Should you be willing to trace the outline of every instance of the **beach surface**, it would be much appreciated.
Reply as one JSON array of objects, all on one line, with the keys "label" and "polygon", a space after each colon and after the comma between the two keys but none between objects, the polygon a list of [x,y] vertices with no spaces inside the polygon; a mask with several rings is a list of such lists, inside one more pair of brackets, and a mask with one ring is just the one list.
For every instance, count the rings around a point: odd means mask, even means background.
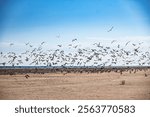
[{"label": "beach surface", "polygon": [[115,100],[132,100],[130,99],[139,100],[149,100],[150,98],[150,70],[149,70],[145,72],[143,71],[139,71],[135,73],[123,72],[122,74],[114,72],[105,73],[69,73],[65,74],[59,73],[52,73],[38,74],[28,73],[29,77],[25,78],[26,74],[4,75],[0,75],[0,99],[9,100],[30,100],[34,99],[37,100],[41,99],[46,100],[44,99],[53,100],[108,100],[106,99]]}]

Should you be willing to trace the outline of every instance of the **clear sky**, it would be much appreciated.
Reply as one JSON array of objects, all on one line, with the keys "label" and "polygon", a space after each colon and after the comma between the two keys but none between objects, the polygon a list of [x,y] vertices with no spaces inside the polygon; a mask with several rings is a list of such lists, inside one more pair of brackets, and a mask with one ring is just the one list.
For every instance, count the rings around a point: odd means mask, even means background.
[{"label": "clear sky", "polygon": [[[150,45],[150,0],[0,0],[0,50],[7,50],[10,43],[14,43],[14,48],[21,48],[25,43],[29,42],[33,44],[41,43],[43,41],[47,42],[47,46],[52,47],[60,43],[69,43],[73,38],[77,38],[79,42],[85,45],[90,43],[94,43],[96,41],[104,42],[108,42],[108,40],[117,40],[123,42],[131,39],[138,41],[144,41],[148,45]],[[106,32],[112,27],[114,27],[110,33]]]},{"label": "clear sky", "polygon": [[[0,41],[22,42],[25,41],[39,41],[43,40],[48,41],[54,41],[56,35],[61,35],[62,37],[66,37],[66,39],[70,38],[79,37],[82,41],[82,38],[101,37],[111,37],[116,36],[114,37],[127,36],[148,36],[150,32],[149,29],[150,21],[149,8],[150,4],[149,0],[0,0]],[[111,34],[106,33],[108,29],[114,25],[114,31],[110,33]]]}]

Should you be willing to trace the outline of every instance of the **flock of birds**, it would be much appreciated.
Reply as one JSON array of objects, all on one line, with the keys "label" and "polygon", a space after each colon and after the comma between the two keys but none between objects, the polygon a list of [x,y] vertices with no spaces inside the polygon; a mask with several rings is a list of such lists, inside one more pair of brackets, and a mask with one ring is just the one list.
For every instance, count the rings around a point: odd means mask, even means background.
[{"label": "flock of birds", "polygon": [[[111,46],[104,45],[100,42],[94,43],[89,46],[91,47],[83,47],[78,43],[78,39],[76,38],[71,40],[71,43],[67,44],[67,47],[62,44],[57,45],[57,49],[49,49],[45,50],[43,49],[44,45],[47,42],[43,42],[37,47],[35,47],[29,43],[25,43],[27,50],[21,53],[13,52],[14,51],[6,52],[0,52],[0,59],[1,61],[0,66],[5,66],[9,65],[14,66],[21,66],[25,64],[27,65],[38,66],[60,66],[64,67],[69,66],[91,66],[100,67],[121,66],[135,66],[133,65],[140,66],[149,66],[150,64],[150,47],[145,51],[143,46],[143,42],[141,43],[133,43],[129,41],[123,44],[118,44],[116,40],[111,41],[110,44]],[[9,43],[11,48],[16,45],[14,43]],[[110,32],[113,28],[113,27],[109,30]]]}]

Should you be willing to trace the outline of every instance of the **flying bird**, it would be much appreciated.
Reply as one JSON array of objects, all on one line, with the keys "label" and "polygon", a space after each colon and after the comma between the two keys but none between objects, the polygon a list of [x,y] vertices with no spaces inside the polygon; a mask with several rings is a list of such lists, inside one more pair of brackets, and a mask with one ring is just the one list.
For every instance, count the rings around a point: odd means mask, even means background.
[{"label": "flying bird", "polygon": [[114,39],[111,43],[111,44],[117,41],[115,40]]},{"label": "flying bird", "polygon": [[25,74],[25,77],[27,80],[30,76],[27,74],[26,76]]},{"label": "flying bird", "polygon": [[32,47],[34,46],[30,45],[28,46]]},{"label": "flying bird", "polygon": [[13,46],[15,44],[11,43],[10,42],[10,46]]},{"label": "flying bird", "polygon": [[114,27],[113,26],[106,32],[111,32],[112,31]]},{"label": "flying bird", "polygon": [[28,43],[25,43],[25,45],[29,45],[29,41]]},{"label": "flying bird", "polygon": [[125,46],[129,45],[127,44],[130,43],[130,41],[128,41],[125,45]]},{"label": "flying bird", "polygon": [[45,42],[44,41],[40,44],[43,45]]},{"label": "flying bird", "polygon": [[133,43],[132,45],[135,46],[137,45]]},{"label": "flying bird", "polygon": [[57,45],[58,47],[62,47],[62,45]]},{"label": "flying bird", "polygon": [[72,40],[72,42],[77,41],[76,37],[75,39]]}]

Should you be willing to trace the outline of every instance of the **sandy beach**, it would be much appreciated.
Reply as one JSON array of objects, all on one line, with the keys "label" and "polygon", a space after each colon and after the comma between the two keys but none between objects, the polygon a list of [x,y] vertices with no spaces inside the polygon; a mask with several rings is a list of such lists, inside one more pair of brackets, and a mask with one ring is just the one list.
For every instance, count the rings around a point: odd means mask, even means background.
[{"label": "sandy beach", "polygon": [[38,74],[28,73],[29,77],[27,79],[25,76],[26,74],[4,75],[0,75],[0,99],[3,100],[7,100],[11,99],[16,100],[25,100],[30,99],[30,100],[34,99],[39,100],[39,99],[58,100],[108,100],[106,99],[115,100],[149,100],[150,98],[150,70],[145,71],[139,71],[135,73],[123,72],[122,74],[114,72],[94,73],[69,73],[65,74],[61,73],[50,73]]}]

